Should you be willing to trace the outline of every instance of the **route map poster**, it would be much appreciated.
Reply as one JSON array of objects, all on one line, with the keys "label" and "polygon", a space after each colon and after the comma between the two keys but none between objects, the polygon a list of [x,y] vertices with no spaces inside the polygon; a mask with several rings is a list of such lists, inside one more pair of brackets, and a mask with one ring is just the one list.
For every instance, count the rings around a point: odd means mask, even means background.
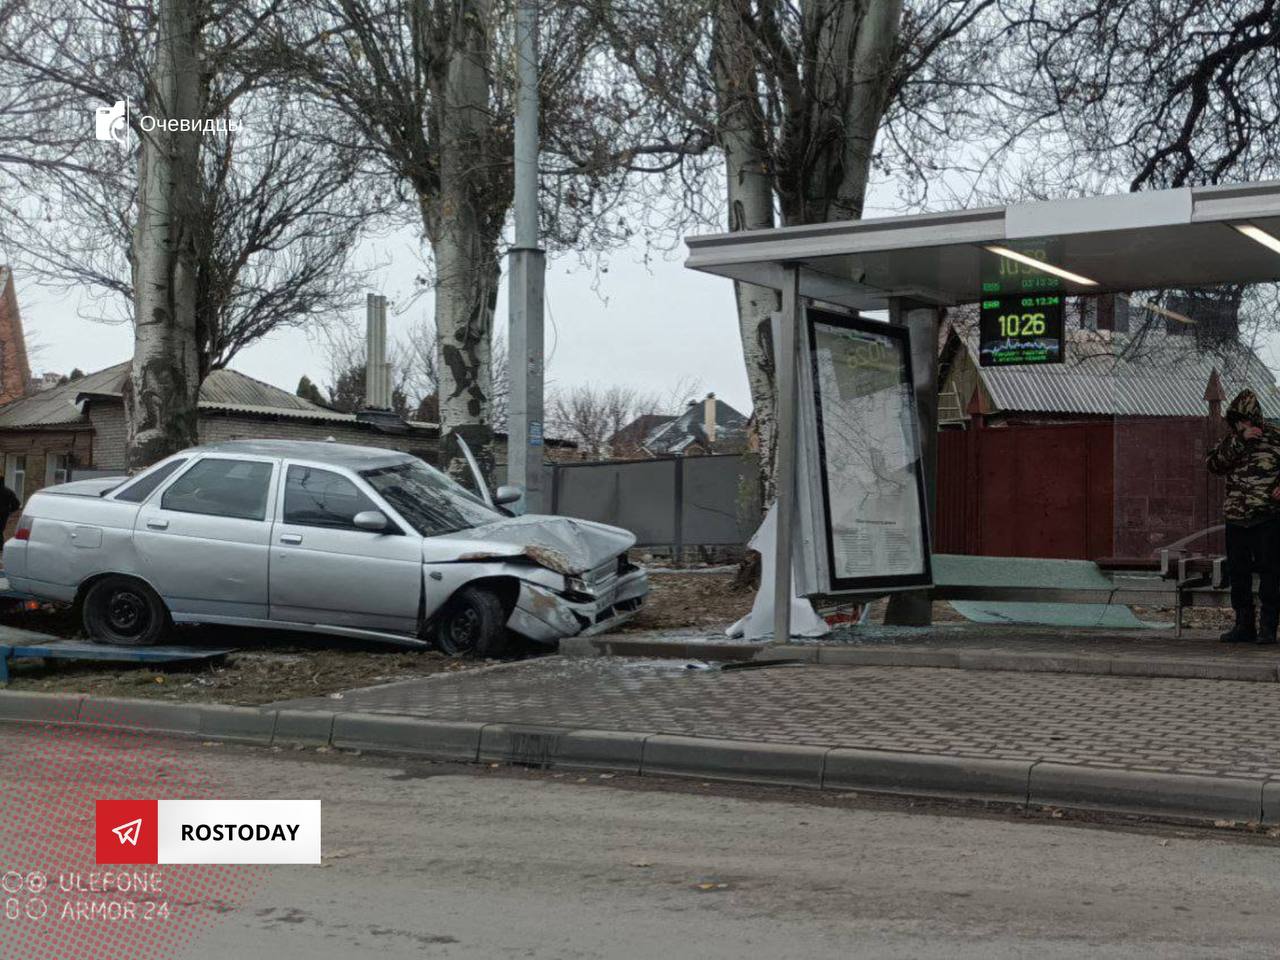
[{"label": "route map poster", "polygon": [[851,591],[879,587],[907,587],[931,583],[922,465],[907,330],[810,308],[807,312],[813,382],[816,393],[819,467],[831,591]]}]

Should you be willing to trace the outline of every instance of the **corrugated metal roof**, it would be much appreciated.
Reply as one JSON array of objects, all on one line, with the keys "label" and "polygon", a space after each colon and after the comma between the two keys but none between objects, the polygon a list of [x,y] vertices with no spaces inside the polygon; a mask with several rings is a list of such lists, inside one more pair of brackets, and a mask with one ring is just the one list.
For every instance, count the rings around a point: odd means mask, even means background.
[{"label": "corrugated metal roof", "polygon": [[[1280,419],[1280,396],[1273,374],[1250,349],[1237,345],[1208,350],[1198,347],[1194,337],[1148,333],[1138,344],[1129,337],[1085,330],[1069,331],[1064,363],[1039,366],[978,367],[981,379],[997,409],[1009,412],[1063,413],[1131,416],[1205,416],[1207,409],[1204,393],[1212,371],[1216,368],[1228,400],[1245,387],[1255,390],[1268,418]],[[977,364],[977,332],[962,338],[976,368]]]},{"label": "corrugated metal roof", "polygon": [[294,409],[289,407],[264,405],[212,402],[201,399],[199,409],[221,412],[276,416],[295,419],[316,420],[331,422],[353,423],[357,421],[356,415],[327,409],[313,405],[304,409]]},{"label": "corrugated metal roof", "polygon": [[[355,415],[330,410],[236,371],[223,369],[211,372],[202,384],[199,404],[201,409],[326,421],[355,422]],[[125,361],[63,385],[29,395],[0,409],[0,429],[52,426],[74,423],[82,419],[82,408],[77,399],[84,396],[117,398],[122,396],[123,383],[129,368],[129,362]]]},{"label": "corrugated metal roof", "polygon": [[277,411],[290,410],[312,414],[332,412],[296,395],[233,370],[219,369],[208,373],[201,387],[200,400],[202,405],[221,407],[241,406],[252,407],[267,407]]},{"label": "corrugated metal roof", "polygon": [[82,393],[119,395],[119,386],[129,367],[129,362],[124,362],[56,387],[34,393],[0,408],[0,428],[37,427],[71,424],[81,420],[81,408],[75,399]]}]

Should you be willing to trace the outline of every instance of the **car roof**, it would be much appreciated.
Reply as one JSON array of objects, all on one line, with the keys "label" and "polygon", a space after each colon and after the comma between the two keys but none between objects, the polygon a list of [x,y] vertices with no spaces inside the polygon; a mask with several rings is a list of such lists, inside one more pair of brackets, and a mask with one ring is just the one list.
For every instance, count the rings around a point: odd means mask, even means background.
[{"label": "car roof", "polygon": [[213,443],[191,448],[182,453],[189,455],[210,453],[235,454],[316,461],[358,470],[414,459],[411,454],[389,449],[344,444],[333,442],[265,439],[248,439]]}]

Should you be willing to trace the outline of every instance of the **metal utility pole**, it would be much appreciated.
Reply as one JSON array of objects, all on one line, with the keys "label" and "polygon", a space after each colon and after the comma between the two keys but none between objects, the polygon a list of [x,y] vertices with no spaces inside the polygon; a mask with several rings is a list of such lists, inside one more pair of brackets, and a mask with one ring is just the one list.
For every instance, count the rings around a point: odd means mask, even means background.
[{"label": "metal utility pole", "polygon": [[514,184],[515,242],[509,254],[509,341],[508,482],[522,487],[524,497],[514,506],[519,513],[539,513],[544,511],[542,484],[544,361],[543,310],[545,253],[538,245],[538,70],[537,47],[538,0],[518,0],[516,28],[518,71],[518,86],[514,136]]}]

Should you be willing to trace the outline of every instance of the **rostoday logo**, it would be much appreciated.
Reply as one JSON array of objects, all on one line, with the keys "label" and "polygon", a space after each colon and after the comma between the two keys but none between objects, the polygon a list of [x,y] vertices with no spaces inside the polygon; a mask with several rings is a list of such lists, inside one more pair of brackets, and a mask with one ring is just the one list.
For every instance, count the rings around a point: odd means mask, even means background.
[{"label": "rostoday logo", "polygon": [[136,116],[139,128],[145,133],[157,130],[180,133],[233,132],[241,128],[239,121],[229,118],[209,118],[197,119],[175,118],[161,119],[148,114],[134,114],[127,100],[118,100],[111,106],[95,107],[95,138],[99,141],[114,141],[122,146],[128,147],[132,119]]},{"label": "rostoday logo", "polygon": [[168,864],[231,863],[240,864],[321,863],[321,800],[100,800],[96,802],[96,861],[101,864]]}]

